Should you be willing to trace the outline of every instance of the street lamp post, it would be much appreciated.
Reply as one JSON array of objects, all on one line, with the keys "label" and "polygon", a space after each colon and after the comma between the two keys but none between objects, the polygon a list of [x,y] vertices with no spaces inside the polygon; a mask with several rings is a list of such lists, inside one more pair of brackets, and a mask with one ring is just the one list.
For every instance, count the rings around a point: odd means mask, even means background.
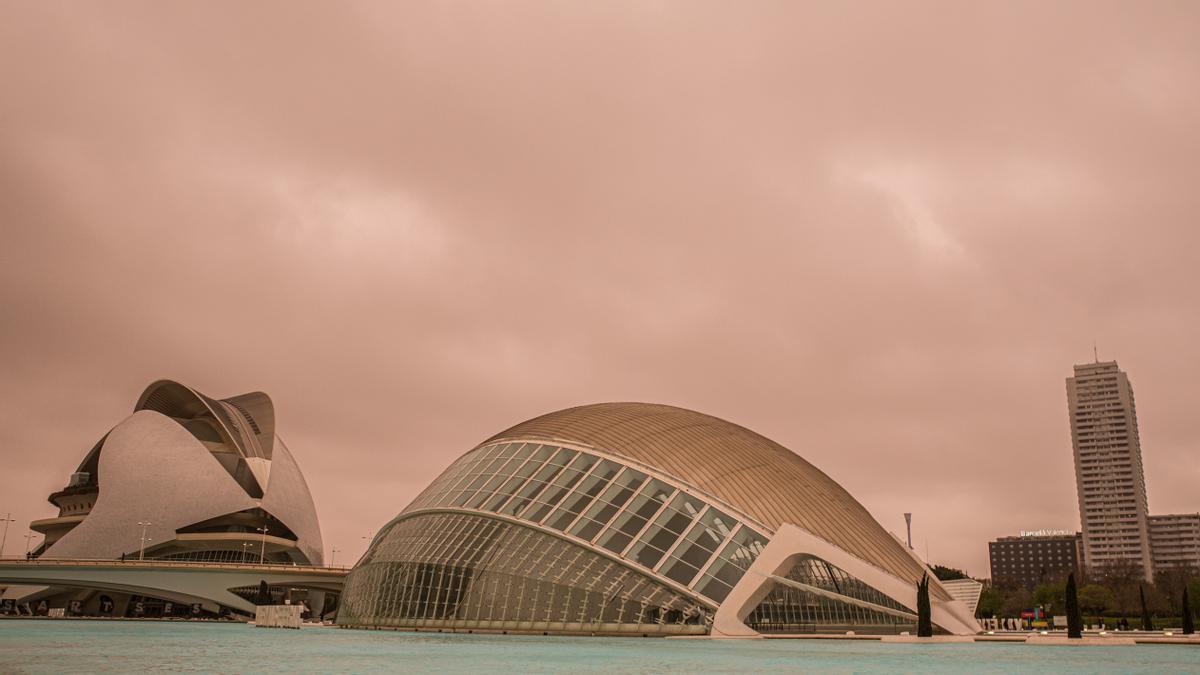
[{"label": "street lamp post", "polygon": [[341,552],[335,547],[331,549],[330,568],[335,566],[336,553]]},{"label": "street lamp post", "polygon": [[0,538],[0,558],[2,558],[4,553],[4,547],[6,540],[9,523],[14,522],[16,520],[11,518],[11,513],[7,513],[3,519],[0,519],[4,524],[3,534]]},{"label": "street lamp post", "polygon": [[251,542],[242,542],[243,556],[241,563],[246,564],[247,558],[247,549],[253,545]]},{"label": "street lamp post", "polygon": [[149,540],[146,535],[147,529],[152,523],[149,521],[138,521],[138,523],[142,528],[139,551],[139,561],[144,560],[145,543]]},{"label": "street lamp post", "polygon": [[37,536],[37,533],[31,531],[31,532],[23,536],[27,540],[26,553],[26,557],[28,560],[31,556],[31,548],[32,539]]},{"label": "street lamp post", "polygon": [[255,528],[262,533],[262,549],[260,555],[260,564],[265,564],[265,549],[266,541],[265,541],[268,530],[268,528],[265,524],[262,528]]}]

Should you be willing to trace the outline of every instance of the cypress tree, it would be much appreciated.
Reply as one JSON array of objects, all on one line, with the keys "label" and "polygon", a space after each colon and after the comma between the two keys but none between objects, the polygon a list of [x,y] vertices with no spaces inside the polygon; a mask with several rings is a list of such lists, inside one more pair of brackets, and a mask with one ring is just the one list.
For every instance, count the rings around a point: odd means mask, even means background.
[{"label": "cypress tree", "polygon": [[1139,592],[1141,607],[1142,629],[1144,631],[1153,631],[1154,629],[1151,615],[1147,607],[1144,592],[1144,585],[1139,585]]},{"label": "cypress tree", "polygon": [[1074,575],[1072,572],[1068,578],[1066,589],[1066,605],[1068,625],[1068,638],[1082,638],[1083,623],[1078,602],[1076,584]]},{"label": "cypress tree", "polygon": [[932,637],[933,633],[931,618],[931,606],[929,596],[928,583],[928,576],[926,573],[918,585],[918,593],[917,602],[918,618],[917,633],[918,637]]},{"label": "cypress tree", "polygon": [[271,596],[268,584],[265,580],[260,580],[260,583],[255,601],[255,605],[271,605]]},{"label": "cypress tree", "polygon": [[1192,610],[1190,604],[1187,586],[1183,588],[1182,603],[1182,633],[1186,635],[1190,635],[1195,633]]}]

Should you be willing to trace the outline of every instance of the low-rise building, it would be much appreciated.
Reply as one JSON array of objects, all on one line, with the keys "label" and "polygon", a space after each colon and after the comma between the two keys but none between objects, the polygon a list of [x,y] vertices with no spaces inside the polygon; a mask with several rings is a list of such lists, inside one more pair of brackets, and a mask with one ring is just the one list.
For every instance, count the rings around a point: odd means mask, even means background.
[{"label": "low-rise building", "polygon": [[1190,568],[1194,571],[1200,570],[1200,513],[1185,514],[1151,515],[1149,521],[1151,545],[1155,570],[1159,572],[1175,569]]},{"label": "low-rise building", "polygon": [[1042,531],[1023,532],[1018,536],[1001,537],[989,543],[989,558],[993,585],[1000,587],[1022,587],[1030,589],[1042,584],[1055,582],[1074,572],[1078,575],[1083,566],[1082,534],[1065,531]]}]

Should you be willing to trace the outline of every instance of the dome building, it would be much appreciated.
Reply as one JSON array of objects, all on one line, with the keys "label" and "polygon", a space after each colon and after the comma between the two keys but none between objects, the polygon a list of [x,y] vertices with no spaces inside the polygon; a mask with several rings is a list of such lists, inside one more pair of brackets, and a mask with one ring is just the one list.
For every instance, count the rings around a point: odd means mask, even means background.
[{"label": "dome building", "polygon": [[917,582],[928,573],[934,626],[944,633],[971,634],[980,630],[970,611],[948,593],[914,554],[879,525],[862,506],[832,479],[786,448],[740,426],[704,414],[664,405],[612,403],[566,409],[527,421],[491,437],[456,460],[379,533],[347,579],[338,618],[339,625],[424,630],[563,634],[752,636],[764,633],[828,632],[891,633],[915,630]]}]

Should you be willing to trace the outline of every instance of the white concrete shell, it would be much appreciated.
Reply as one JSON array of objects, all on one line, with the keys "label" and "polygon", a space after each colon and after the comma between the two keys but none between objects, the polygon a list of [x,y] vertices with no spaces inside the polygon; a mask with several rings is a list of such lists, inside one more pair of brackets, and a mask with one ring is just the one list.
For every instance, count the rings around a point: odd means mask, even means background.
[{"label": "white concrete shell", "polygon": [[[138,522],[148,522],[146,548],[160,547],[169,542],[195,542],[206,535],[180,534],[180,530],[212,519],[258,508],[264,511],[296,535],[295,542],[278,538],[284,532],[270,532],[270,541],[282,542],[298,551],[295,562],[318,565],[323,563],[323,547],[315,507],[309,489],[294,458],[274,432],[275,424],[271,400],[261,392],[218,401],[175,382],[161,381],[152,384],[139,399],[135,413],[112,429],[85,458],[79,470],[91,469],[97,472],[95,502],[79,523],[40,553],[45,558],[114,558],[139,552],[143,534]],[[204,442],[184,426],[201,419],[221,430],[219,442]],[[217,459],[219,454],[244,466],[241,483],[232,470]],[[220,541],[222,533],[214,533],[208,538]]]},{"label": "white concrete shell", "polygon": [[139,551],[142,530],[136,523],[150,521],[147,536],[156,544],[176,538],[176,530],[204,520],[255,507],[256,503],[217,463],[210,452],[181,426],[160,413],[144,410],[133,414],[110,432],[99,456],[99,491],[94,507],[81,523],[42,553],[43,558],[113,558]]}]

